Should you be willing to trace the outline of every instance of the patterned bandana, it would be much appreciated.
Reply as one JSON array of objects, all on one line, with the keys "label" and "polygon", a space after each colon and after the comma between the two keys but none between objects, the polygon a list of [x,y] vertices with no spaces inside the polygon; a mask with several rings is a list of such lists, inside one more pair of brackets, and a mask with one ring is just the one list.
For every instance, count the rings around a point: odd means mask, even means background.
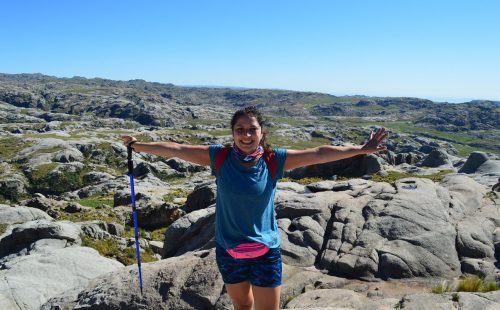
[{"label": "patterned bandana", "polygon": [[233,144],[231,148],[232,148],[232,154],[240,161],[246,163],[253,162],[260,158],[263,155],[264,151],[263,147],[260,144],[259,146],[256,150],[256,151],[251,154],[244,154],[239,150],[235,144]]}]

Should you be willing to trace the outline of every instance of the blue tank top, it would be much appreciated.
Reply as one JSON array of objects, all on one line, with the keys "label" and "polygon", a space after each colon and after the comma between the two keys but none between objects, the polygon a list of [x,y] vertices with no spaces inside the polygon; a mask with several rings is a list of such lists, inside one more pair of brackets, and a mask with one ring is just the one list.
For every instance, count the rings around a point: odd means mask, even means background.
[{"label": "blue tank top", "polygon": [[[253,242],[259,242],[270,248],[277,248],[280,244],[279,232],[274,209],[274,201],[276,190],[276,182],[283,177],[284,164],[286,157],[286,149],[277,148],[273,149],[276,159],[276,181],[272,177],[263,156],[259,159],[256,165],[249,167],[242,166],[230,152],[220,168],[217,178],[216,215],[215,233],[216,242],[225,249],[231,249],[242,243]],[[215,175],[215,160],[217,151],[221,149],[224,145],[210,145],[210,154],[212,175]]]}]

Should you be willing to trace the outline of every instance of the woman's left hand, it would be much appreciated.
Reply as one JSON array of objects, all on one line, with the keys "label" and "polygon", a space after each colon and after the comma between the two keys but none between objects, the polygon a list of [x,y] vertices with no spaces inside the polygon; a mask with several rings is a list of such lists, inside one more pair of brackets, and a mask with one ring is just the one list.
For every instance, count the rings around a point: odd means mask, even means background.
[{"label": "woman's left hand", "polygon": [[368,141],[362,146],[362,149],[368,153],[370,153],[382,151],[386,150],[388,148],[386,146],[382,146],[381,144],[386,137],[388,136],[388,132],[386,128],[380,127],[374,134],[373,130],[370,134],[370,137]]}]

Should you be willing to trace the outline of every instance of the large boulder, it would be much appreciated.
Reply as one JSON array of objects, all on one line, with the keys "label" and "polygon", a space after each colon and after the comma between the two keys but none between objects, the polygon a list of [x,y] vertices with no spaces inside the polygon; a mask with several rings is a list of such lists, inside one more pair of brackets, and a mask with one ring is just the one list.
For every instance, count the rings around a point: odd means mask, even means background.
[{"label": "large boulder", "polygon": [[55,222],[44,219],[41,219],[20,224],[13,227],[8,233],[4,234],[0,240],[0,258],[9,254],[26,254],[26,248],[36,241],[43,239],[58,239],[63,240],[70,244],[81,244],[81,240],[80,237],[81,231],[79,226],[69,221],[61,221]]},{"label": "large boulder", "polygon": [[99,277],[78,291],[72,290],[54,297],[43,305],[41,309],[75,309],[79,308],[92,309],[214,309],[218,306],[219,309],[229,309],[226,301],[226,307],[219,305],[224,302],[222,297],[223,289],[223,282],[215,261],[215,250],[191,253],[151,263],[142,264],[143,286],[142,294],[139,288],[137,266],[129,266]]},{"label": "large boulder", "polygon": [[52,218],[46,213],[41,210],[33,208],[20,206],[16,207],[12,207],[7,205],[0,205],[0,224],[15,224],[27,222],[37,220],[52,220]]},{"label": "large boulder", "polygon": [[184,207],[184,211],[188,213],[194,211],[198,210],[203,209],[215,203],[216,193],[216,187],[214,183],[207,184],[203,184],[196,187],[188,196]]},{"label": "large boulder", "polygon": [[[169,225],[180,217],[182,213],[177,206],[166,203],[160,204],[149,204],[144,206],[137,209],[137,217],[139,226],[148,229],[156,229],[169,226]],[[130,219],[130,224],[133,224],[133,218]]]},{"label": "large boulder", "polygon": [[21,172],[13,170],[10,165],[4,163],[0,163],[0,197],[13,201],[17,201],[21,199],[23,195],[27,194],[29,186],[29,182],[25,176]]},{"label": "large boulder", "polygon": [[448,166],[452,166],[451,160],[450,159],[448,155],[445,151],[439,149],[435,149],[428,154],[420,164],[421,166],[426,167],[433,167]]},{"label": "large boulder", "polygon": [[94,249],[83,247],[67,247],[15,258],[3,264],[0,273],[0,309],[20,309],[33,310],[38,309],[51,297],[69,289],[85,287],[94,278],[124,266],[120,262],[100,256]]},{"label": "large boulder", "polygon": [[489,160],[487,154],[483,152],[475,151],[470,154],[462,168],[457,172],[470,174],[471,173],[475,173],[478,167],[482,165],[485,162]]},{"label": "large boulder", "polygon": [[215,207],[214,206],[207,208],[192,212],[180,218],[170,225],[165,235],[164,244],[164,249],[163,258],[181,255],[187,252],[213,247],[215,244],[214,240],[215,224]]}]

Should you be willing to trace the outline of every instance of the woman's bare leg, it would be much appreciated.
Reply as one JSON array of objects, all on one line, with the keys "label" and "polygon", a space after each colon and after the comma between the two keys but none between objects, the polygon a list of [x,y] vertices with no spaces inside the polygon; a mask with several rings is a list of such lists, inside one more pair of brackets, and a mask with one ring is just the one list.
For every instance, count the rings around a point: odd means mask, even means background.
[{"label": "woman's bare leg", "polygon": [[252,310],[254,302],[254,298],[252,292],[252,285],[248,282],[243,282],[235,284],[225,284],[228,293],[232,301],[235,310]]},{"label": "woman's bare leg", "polygon": [[269,288],[252,285],[251,287],[253,292],[253,294],[255,301],[255,310],[279,310],[280,296],[280,292],[281,286]]}]

